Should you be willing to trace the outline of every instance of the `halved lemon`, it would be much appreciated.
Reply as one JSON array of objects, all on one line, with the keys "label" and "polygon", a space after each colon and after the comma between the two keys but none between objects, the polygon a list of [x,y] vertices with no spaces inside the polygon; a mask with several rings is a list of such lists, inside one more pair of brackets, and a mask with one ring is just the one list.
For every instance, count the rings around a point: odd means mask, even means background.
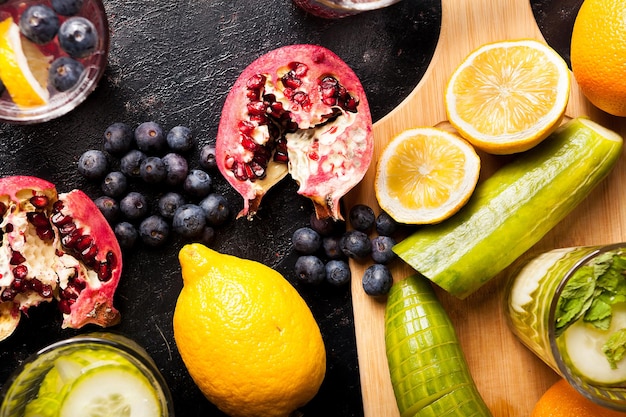
[{"label": "halved lemon", "polygon": [[456,213],[469,199],[478,181],[481,166],[480,159],[473,147],[458,135],[436,127],[421,127],[403,131],[389,142],[383,151],[378,162],[375,181],[375,191],[379,206],[398,222],[409,224],[432,224],[440,222]]},{"label": "halved lemon", "polygon": [[448,120],[461,135],[477,148],[493,154],[510,154],[524,151],[538,144],[560,125],[569,99],[570,85],[570,72],[566,63],[554,49],[542,42],[530,39],[522,39],[490,43],[480,47],[469,55],[452,74],[445,91],[445,103]]},{"label": "halved lemon", "polygon": [[32,107],[44,105],[48,102],[49,96],[47,89],[47,81],[50,58],[46,56],[34,45],[28,41],[22,42],[18,25],[14,23],[12,17],[0,22],[0,77],[12,100],[19,107]]}]

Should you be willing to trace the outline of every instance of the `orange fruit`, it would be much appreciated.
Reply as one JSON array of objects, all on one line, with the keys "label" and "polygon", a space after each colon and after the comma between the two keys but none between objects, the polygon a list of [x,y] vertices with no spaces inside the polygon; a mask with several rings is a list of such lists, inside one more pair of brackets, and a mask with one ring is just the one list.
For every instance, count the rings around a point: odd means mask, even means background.
[{"label": "orange fruit", "polygon": [[217,252],[200,244],[189,244],[180,249],[179,256],[184,284],[176,304],[173,320],[175,341],[184,363],[194,381],[209,400],[229,416],[248,416],[287,417],[315,396],[325,376],[326,364],[325,348],[318,325],[306,303],[291,284],[276,271],[260,263]]},{"label": "orange fruit", "polygon": [[18,25],[14,23],[12,17],[0,22],[0,77],[12,100],[19,107],[33,107],[47,104],[49,97],[47,87],[48,71],[50,58],[41,53],[35,45],[28,41],[22,41]]},{"label": "orange fruit", "polygon": [[536,404],[530,416],[531,417],[625,417],[626,413],[618,412],[599,405],[586,398],[568,383],[565,379],[561,379],[551,386],[541,397]]},{"label": "orange fruit", "polygon": [[405,130],[395,137],[387,144],[378,161],[375,182],[375,191],[379,206],[398,222],[409,224],[431,224],[440,222],[457,212],[467,201],[473,192],[478,180],[480,169],[480,159],[473,147],[458,135],[439,128],[424,127]]},{"label": "orange fruit", "polygon": [[560,55],[545,43],[530,39],[501,41],[483,45],[467,56],[450,77],[445,92],[445,103],[448,120],[457,129],[459,133],[477,148],[491,154],[510,154],[524,151],[538,144],[559,126],[568,104],[571,78],[569,68]]},{"label": "orange fruit", "polygon": [[585,0],[579,10],[573,28],[571,42],[571,64],[574,77],[583,93],[591,103],[603,111],[616,116],[626,116],[626,3],[622,0]]}]

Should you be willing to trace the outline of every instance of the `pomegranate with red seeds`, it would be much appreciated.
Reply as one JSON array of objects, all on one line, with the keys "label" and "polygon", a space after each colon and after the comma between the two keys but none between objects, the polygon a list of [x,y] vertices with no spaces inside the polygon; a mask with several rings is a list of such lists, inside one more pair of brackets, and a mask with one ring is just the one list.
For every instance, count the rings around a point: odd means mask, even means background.
[{"label": "pomegranate with red seeds", "polygon": [[122,270],[122,257],[119,245],[112,230],[91,199],[79,189],[59,194],[53,184],[40,178],[24,176],[0,178],[0,233],[2,240],[0,251],[0,341],[9,336],[17,326],[22,312],[26,313],[30,307],[55,300],[63,316],[62,328],[79,328],[89,323],[106,327],[119,323],[120,315],[113,305],[113,298]]},{"label": "pomegranate with red seeds", "polygon": [[316,45],[292,45],[276,49],[258,58],[243,71],[228,94],[222,111],[216,144],[216,162],[221,172],[228,181],[244,198],[244,205],[239,215],[251,218],[257,211],[265,193],[288,174],[299,183],[298,193],[311,199],[318,218],[341,219],[340,198],[361,181],[370,164],[373,151],[372,122],[368,103],[359,79],[349,66],[330,50]]}]

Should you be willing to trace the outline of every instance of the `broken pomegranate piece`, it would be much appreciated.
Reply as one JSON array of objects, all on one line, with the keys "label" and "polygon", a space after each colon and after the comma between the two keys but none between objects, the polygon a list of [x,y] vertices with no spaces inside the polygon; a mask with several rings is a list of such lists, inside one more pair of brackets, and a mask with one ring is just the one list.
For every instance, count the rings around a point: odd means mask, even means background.
[{"label": "broken pomegranate piece", "polygon": [[221,116],[216,144],[216,162],[224,177],[244,197],[244,207],[238,215],[252,218],[259,208],[261,200],[267,191],[289,173],[299,185],[298,193],[311,199],[318,218],[342,219],[339,200],[363,178],[371,161],[373,149],[372,122],[368,103],[359,79],[347,64],[326,48],[314,45],[292,45],[276,49],[258,58],[244,70],[236,81],[226,99]]},{"label": "broken pomegranate piece", "polygon": [[121,275],[122,265],[121,250],[112,230],[91,199],[79,189],[59,195],[54,185],[40,178],[24,176],[0,178],[0,233],[3,241],[0,250],[0,340],[9,336],[17,325],[22,312],[27,313],[28,309],[41,303],[56,300],[63,317],[63,328],[79,328],[89,323],[106,327],[119,323],[120,315],[113,305],[113,297]]}]

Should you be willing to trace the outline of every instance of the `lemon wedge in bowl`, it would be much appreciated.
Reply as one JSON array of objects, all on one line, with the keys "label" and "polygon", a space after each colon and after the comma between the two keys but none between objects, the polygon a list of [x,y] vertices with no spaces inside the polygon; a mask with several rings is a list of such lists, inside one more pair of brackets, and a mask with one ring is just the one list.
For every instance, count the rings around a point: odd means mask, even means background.
[{"label": "lemon wedge in bowl", "polygon": [[453,215],[469,200],[478,181],[481,163],[480,159],[473,146],[456,134],[436,127],[421,127],[403,131],[389,142],[383,151],[378,162],[375,183],[376,196],[380,207],[398,222],[408,224],[431,224],[438,223]]},{"label": "lemon wedge in bowl", "polygon": [[50,62],[50,58],[46,56],[34,45],[29,42],[22,42],[18,25],[10,17],[0,23],[0,77],[12,100],[18,107],[27,108],[45,105],[49,99],[49,94],[47,87],[48,70]]}]

